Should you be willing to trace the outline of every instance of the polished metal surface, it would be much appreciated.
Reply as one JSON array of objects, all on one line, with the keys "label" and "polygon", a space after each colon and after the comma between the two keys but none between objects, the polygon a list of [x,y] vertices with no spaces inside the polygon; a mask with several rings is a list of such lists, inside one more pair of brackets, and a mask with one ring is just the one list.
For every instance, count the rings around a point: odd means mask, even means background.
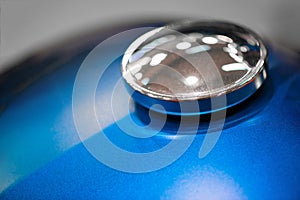
[{"label": "polished metal surface", "polygon": [[[7,76],[2,76],[0,87],[10,91],[10,88],[24,88],[19,92],[1,92],[4,108],[1,112],[0,125],[0,199],[78,199],[157,199],[192,199],[196,197],[202,199],[300,199],[300,137],[299,133],[300,121],[300,55],[278,46],[268,43],[268,78],[259,90],[254,95],[235,107],[226,120],[222,134],[217,144],[207,157],[201,159],[197,156],[207,134],[197,134],[194,141],[187,151],[175,162],[161,170],[145,173],[126,173],[111,168],[97,161],[88,151],[78,136],[74,120],[72,95],[77,73],[82,63],[95,45],[106,35],[102,29],[94,34],[95,38],[91,41],[91,35],[88,41],[78,38],[51,50],[45,49],[45,53],[36,55],[25,63],[20,63],[14,71]],[[98,137],[105,135],[118,147],[132,152],[141,153],[156,151],[174,140],[180,140],[191,136],[171,137],[164,131],[177,129],[177,118],[155,136],[148,138],[133,137],[120,128],[120,124],[126,125],[128,130],[136,130],[136,126],[127,122],[132,119],[136,124],[147,125],[148,121],[143,122],[134,110],[124,116],[118,115],[111,121],[110,104],[117,111],[131,109],[132,104],[128,104],[127,98],[116,98],[114,103],[110,102],[116,85],[121,78],[120,73],[121,59],[117,59],[109,67],[99,85],[95,98],[95,107],[101,120],[106,122],[105,127],[92,135],[86,141],[95,143],[101,153],[107,153],[111,157],[120,162],[128,163],[128,160],[121,160],[118,154],[113,153],[97,143]],[[41,74],[36,71],[42,69],[47,71],[42,77],[26,85],[15,84],[14,81],[26,80]],[[150,135],[154,131],[143,125],[138,131],[142,135]],[[103,68],[99,58],[92,61],[94,69]],[[120,50],[120,43],[112,43],[110,48]],[[88,114],[86,125],[90,127],[92,119]],[[86,109],[89,105],[82,99],[82,108]],[[144,163],[137,159],[138,165],[150,165],[153,163]],[[124,43],[129,46],[131,40],[123,39]],[[123,22],[128,29],[133,27]],[[117,28],[114,33],[122,31]],[[141,112],[145,116],[149,114],[145,112]],[[138,24],[143,27],[148,24]]]},{"label": "polished metal surface", "polygon": [[[260,87],[267,76],[266,70],[267,50],[260,38],[252,31],[234,24],[216,21],[205,21],[201,22],[184,22],[155,29],[141,36],[130,45],[124,55],[121,69],[123,77],[129,86],[129,91],[133,93],[132,97],[138,103],[148,108],[155,104],[160,104],[164,106],[166,110],[156,110],[159,112],[168,112],[172,114],[187,114],[208,113],[226,108],[234,105],[246,99],[254,93]],[[178,103],[183,104],[187,107],[186,112],[179,109]],[[219,101],[223,98],[218,106],[212,106],[211,100]]]}]

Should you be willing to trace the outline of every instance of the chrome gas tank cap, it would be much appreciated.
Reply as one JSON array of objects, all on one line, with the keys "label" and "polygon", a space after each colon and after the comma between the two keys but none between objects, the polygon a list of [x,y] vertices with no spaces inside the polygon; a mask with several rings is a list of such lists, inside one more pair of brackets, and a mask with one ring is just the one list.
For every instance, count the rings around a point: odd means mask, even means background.
[{"label": "chrome gas tank cap", "polygon": [[[147,108],[153,109],[159,112],[177,115],[190,115],[208,113],[228,108],[243,101],[253,94],[262,84],[267,76],[266,66],[267,64],[267,49],[260,37],[252,31],[246,28],[231,23],[215,21],[204,21],[200,22],[185,22],[169,25],[151,30],[138,38],[128,47],[123,57],[121,70],[127,86],[128,90],[135,102]],[[153,106],[158,103],[162,106]]]}]

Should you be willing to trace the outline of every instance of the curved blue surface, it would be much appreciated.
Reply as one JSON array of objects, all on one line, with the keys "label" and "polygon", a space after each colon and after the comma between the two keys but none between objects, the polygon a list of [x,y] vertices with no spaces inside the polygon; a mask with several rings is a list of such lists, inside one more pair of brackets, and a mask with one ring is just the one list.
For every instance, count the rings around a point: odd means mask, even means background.
[{"label": "curved blue surface", "polygon": [[[269,57],[269,77],[264,87],[246,103],[236,109],[228,118],[220,138],[213,150],[204,159],[199,159],[198,153],[205,134],[198,134],[193,143],[180,159],[163,169],[149,173],[135,174],[121,172],[110,168],[97,161],[85,148],[78,136],[74,125],[72,113],[72,93],[74,80],[79,67],[88,51],[64,64],[62,68],[37,81],[13,99],[0,116],[0,183],[1,199],[134,199],[284,199],[300,199],[300,70],[299,59],[283,52],[275,51],[271,49]],[[130,151],[141,152],[153,151],[168,143],[173,139],[162,134],[148,139],[140,139],[129,136],[123,133],[115,122],[108,122],[106,129],[86,139],[93,140],[100,134],[106,134],[115,144]],[[121,60],[117,60],[109,67],[106,78],[107,87],[99,86],[98,98],[105,98],[105,92],[109,92],[115,80],[120,78],[119,68]],[[121,122],[137,114],[133,112],[117,120]],[[138,121],[139,117],[132,117]]]}]

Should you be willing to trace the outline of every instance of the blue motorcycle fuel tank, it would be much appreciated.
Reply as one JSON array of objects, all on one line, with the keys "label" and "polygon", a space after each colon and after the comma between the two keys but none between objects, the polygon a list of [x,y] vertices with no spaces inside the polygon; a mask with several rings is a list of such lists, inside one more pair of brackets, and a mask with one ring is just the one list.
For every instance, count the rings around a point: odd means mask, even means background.
[{"label": "blue motorcycle fuel tank", "polygon": [[[0,199],[231,199],[300,199],[300,55],[263,40],[249,29],[226,22],[212,21],[196,22],[182,22],[167,26],[163,23],[157,23],[122,25],[94,31],[38,52],[0,75]],[[163,66],[171,66],[169,71]]]}]

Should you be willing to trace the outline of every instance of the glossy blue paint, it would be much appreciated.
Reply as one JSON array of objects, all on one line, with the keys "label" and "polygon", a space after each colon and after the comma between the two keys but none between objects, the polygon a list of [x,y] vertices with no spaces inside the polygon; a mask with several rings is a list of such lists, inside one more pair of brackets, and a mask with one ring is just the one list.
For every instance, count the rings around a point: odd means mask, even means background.
[{"label": "glossy blue paint", "polygon": [[[104,199],[166,199],[201,198],[208,199],[213,197],[224,199],[296,199],[300,197],[300,94],[300,69],[299,58],[284,52],[270,48],[269,59],[269,77],[261,90],[242,105],[237,107],[227,119],[224,129],[218,142],[212,151],[203,159],[198,158],[199,149],[205,135],[200,133],[203,127],[199,127],[199,133],[194,142],[181,158],[166,168],[154,172],[139,174],[124,173],[110,168],[97,161],[85,148],[79,139],[73,122],[72,111],[72,90],[76,74],[81,63],[89,51],[87,50],[63,65],[63,67],[37,81],[13,99],[2,112],[0,118],[0,153],[1,157],[0,182],[1,199],[60,199],[64,198],[89,199],[99,198]],[[106,129],[86,139],[92,141],[100,134],[105,134],[116,144],[125,149],[136,152],[146,152],[155,150],[173,140],[164,132],[174,128],[174,121],[170,121],[162,132],[158,135],[148,139],[140,139],[131,137],[123,133],[115,122],[108,123]],[[96,99],[106,98],[102,95],[110,92],[116,80],[120,78],[120,59],[112,63],[104,78],[105,86],[100,81]],[[130,116],[140,124],[145,123],[137,117],[137,111],[117,120],[124,123]],[[120,99],[120,104],[125,103]],[[144,129],[144,135],[148,130]]]}]

